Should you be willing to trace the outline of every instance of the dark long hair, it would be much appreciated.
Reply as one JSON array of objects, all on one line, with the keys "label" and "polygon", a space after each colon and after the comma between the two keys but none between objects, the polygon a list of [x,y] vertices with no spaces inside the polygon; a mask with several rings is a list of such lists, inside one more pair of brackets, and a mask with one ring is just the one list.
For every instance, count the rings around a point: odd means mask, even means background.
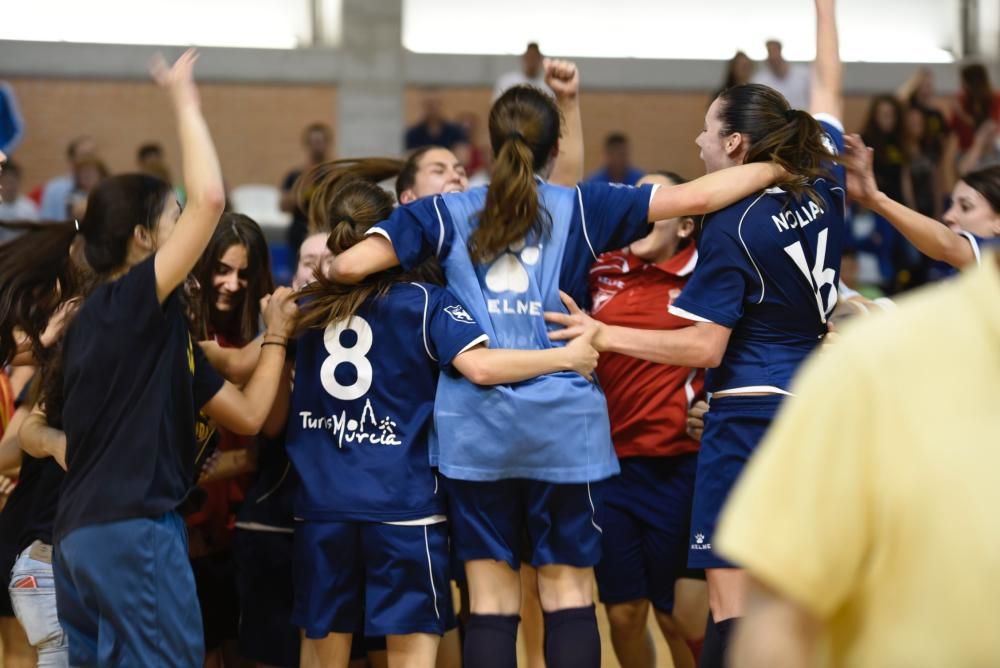
[{"label": "dark long hair", "polygon": [[741,59],[750,60],[746,53],[742,51],[737,51],[731,59],[727,63],[722,87],[719,92],[721,92],[746,82],[740,80],[736,72],[737,66],[737,62]]},{"label": "dark long hair", "polygon": [[153,230],[173,189],[165,182],[146,175],[128,174],[108,178],[89,194],[85,217],[81,220],[37,223],[21,222],[0,223],[2,227],[23,232],[19,236],[0,245],[0,360],[9,360],[16,351],[15,330],[19,329],[28,337],[37,356],[41,356],[41,334],[61,303],[75,297],[85,296],[93,284],[78,262],[72,261],[70,250],[79,233],[82,238],[82,255],[90,271],[100,279],[123,267],[127,258],[128,244],[137,225]]},{"label": "dark long hair", "polygon": [[757,84],[745,84],[724,90],[718,97],[720,104],[718,113],[722,126],[720,132],[723,137],[737,132],[746,135],[750,143],[743,163],[774,161],[790,173],[800,176],[798,180],[784,184],[783,188],[797,198],[806,196],[817,201],[818,197],[810,184],[818,178],[832,178],[826,165],[839,160],[824,144],[822,127],[807,111],[792,109],[782,94],[768,86]]},{"label": "dark long hair", "polygon": [[[190,297],[189,310],[193,335],[203,341],[216,333],[221,334],[237,344],[243,345],[255,337],[259,328],[260,300],[274,290],[269,251],[266,239],[259,225],[249,217],[242,214],[224,212],[205,250],[191,273],[196,289]],[[246,272],[247,286],[237,313],[227,322],[215,309],[216,294],[213,285],[215,272],[223,255],[231,246],[242,246],[246,249],[248,261]]]},{"label": "dark long hair", "polygon": [[975,63],[964,66],[960,71],[960,76],[963,94],[962,101],[964,109],[973,119],[976,128],[991,117],[993,98],[993,92],[987,69],[981,64]]},{"label": "dark long hair", "polygon": [[[107,178],[89,194],[85,217],[81,220],[49,223],[0,223],[4,227],[23,231],[19,237],[0,245],[0,358],[9,360],[15,351],[14,330],[19,329],[27,335],[36,359],[42,369],[42,391],[48,415],[59,416],[62,409],[63,344],[61,340],[47,349],[41,345],[41,335],[60,305],[71,300],[81,301],[102,280],[125,266],[130,240],[137,225],[153,231],[173,190],[168,183],[147,175],[129,174]],[[70,251],[79,235],[82,239],[82,253]],[[65,332],[74,311],[70,311],[64,326]]]},{"label": "dark long hair", "polygon": [[401,162],[394,186],[397,202],[401,197],[403,192],[414,187],[416,180],[416,175],[419,168],[420,160],[431,150],[445,147],[440,147],[433,145],[426,145],[415,150],[410,153],[405,160]]},{"label": "dark long hair", "polygon": [[987,201],[994,212],[1000,215],[1000,164],[972,171],[962,176],[960,180],[981,194]]},{"label": "dark long hair", "polygon": [[[362,241],[371,227],[389,217],[394,209],[394,197],[377,183],[399,173],[400,162],[395,160],[372,158],[335,161],[318,166],[303,177],[311,185],[313,194],[310,203],[310,215],[323,217],[314,221],[318,229],[329,230],[327,246],[335,256]],[[302,299],[296,325],[297,333],[312,328],[321,328],[350,318],[369,299],[383,297],[395,283],[412,280],[441,284],[443,280],[437,261],[432,259],[408,273],[398,267],[369,276],[358,285],[341,285],[330,280],[317,268],[314,282],[302,290]]]},{"label": "dark long hair", "polygon": [[469,251],[473,261],[481,263],[489,261],[511,244],[523,238],[530,232],[542,235],[549,231],[551,224],[550,215],[539,202],[535,175],[547,165],[559,140],[562,120],[559,110],[552,98],[538,89],[530,86],[516,86],[507,90],[492,106],[489,117],[489,136],[495,158],[492,177],[477,227],[469,238]]},{"label": "dark long hair", "polygon": [[[894,96],[888,95],[878,95],[871,100],[864,129],[862,133],[862,138],[866,144],[874,149],[876,160],[882,160],[888,147],[892,146],[901,149],[903,145],[904,127],[905,120],[902,106]],[[880,128],[877,119],[878,109],[882,104],[891,106],[896,119],[894,128],[890,131],[886,132]]]}]

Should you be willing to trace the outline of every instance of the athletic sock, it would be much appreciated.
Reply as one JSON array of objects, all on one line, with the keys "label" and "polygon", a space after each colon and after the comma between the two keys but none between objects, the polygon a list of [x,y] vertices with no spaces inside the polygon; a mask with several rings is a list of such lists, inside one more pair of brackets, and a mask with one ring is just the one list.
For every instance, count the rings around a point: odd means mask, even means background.
[{"label": "athletic sock", "polygon": [[544,627],[545,633],[544,652],[547,668],[599,668],[601,664],[601,645],[594,604],[586,607],[565,609],[553,612],[544,612]]},{"label": "athletic sock", "polygon": [[726,668],[725,657],[732,632],[740,618],[736,617],[717,622],[716,623],[710,614],[699,668]]},{"label": "athletic sock", "polygon": [[463,650],[463,665],[478,668],[517,668],[517,656],[516,651],[517,631],[521,616],[515,615],[489,615],[471,614],[465,624],[465,640]]}]

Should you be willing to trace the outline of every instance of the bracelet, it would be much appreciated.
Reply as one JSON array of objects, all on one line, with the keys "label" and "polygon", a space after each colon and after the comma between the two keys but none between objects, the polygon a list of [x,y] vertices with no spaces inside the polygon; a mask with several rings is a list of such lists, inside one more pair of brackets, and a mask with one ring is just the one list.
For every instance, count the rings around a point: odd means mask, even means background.
[{"label": "bracelet", "polygon": [[264,341],[261,345],[262,348],[268,345],[273,345],[282,347],[287,349],[287,343],[283,342],[275,341]]}]

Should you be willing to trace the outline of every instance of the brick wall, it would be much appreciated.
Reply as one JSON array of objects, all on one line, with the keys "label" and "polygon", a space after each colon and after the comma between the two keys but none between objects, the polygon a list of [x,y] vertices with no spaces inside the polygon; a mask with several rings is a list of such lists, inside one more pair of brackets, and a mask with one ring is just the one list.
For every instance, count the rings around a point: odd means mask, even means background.
[{"label": "brick wall", "polygon": [[[164,95],[152,84],[134,81],[11,78],[27,124],[26,135],[14,158],[25,168],[27,189],[67,170],[63,151],[70,138],[82,133],[94,135],[109,166],[115,172],[133,169],[135,147],[147,140],[162,141],[176,179],[180,178],[179,154],[171,115]],[[278,183],[288,168],[300,162],[299,131],[309,123],[321,119],[335,126],[336,86],[226,83],[202,83],[203,106],[214,135],[229,187],[245,183]],[[704,171],[694,143],[709,101],[707,95],[692,93],[613,92],[585,92],[582,98],[587,171],[598,165],[604,135],[620,129],[631,137],[635,164],[643,169],[668,168],[693,177]],[[450,115],[469,110],[482,118],[481,143],[486,143],[485,124],[491,97],[490,89],[476,87],[436,89]],[[847,99],[846,128],[858,130],[867,108],[867,96],[854,96]],[[412,86],[405,91],[404,106],[406,123],[416,122],[426,90]]]},{"label": "brick wall", "polygon": [[[707,94],[696,93],[642,92],[609,92],[596,91],[583,93],[581,99],[585,140],[585,168],[588,173],[600,164],[604,136],[613,131],[624,131],[631,139],[633,159],[638,167],[645,169],[669,169],[692,179],[705,171],[693,141],[702,128],[705,112],[711,100]],[[421,113],[421,100],[430,92],[441,97],[445,108],[452,115],[467,111],[479,114],[482,120],[479,142],[488,144],[485,126],[492,94],[491,89],[481,88],[426,89],[411,88],[406,91],[404,111],[407,124],[417,122]],[[848,131],[859,131],[867,112],[869,96],[848,96],[845,101],[845,126]]]},{"label": "brick wall", "polygon": [[[126,81],[43,79],[12,78],[8,80],[16,91],[27,127],[26,134],[14,157],[23,166],[28,189],[53,176],[66,172],[65,147],[74,136],[85,133],[96,137],[102,156],[114,173],[134,169],[135,149],[143,142],[153,140],[163,143],[175,180],[180,180],[180,156],[172,115],[166,96],[151,83]],[[335,125],[336,91],[334,86],[207,83],[200,85],[203,107],[218,148],[228,186],[246,183],[279,183],[288,168],[302,161],[300,134],[303,127],[318,120]]]}]

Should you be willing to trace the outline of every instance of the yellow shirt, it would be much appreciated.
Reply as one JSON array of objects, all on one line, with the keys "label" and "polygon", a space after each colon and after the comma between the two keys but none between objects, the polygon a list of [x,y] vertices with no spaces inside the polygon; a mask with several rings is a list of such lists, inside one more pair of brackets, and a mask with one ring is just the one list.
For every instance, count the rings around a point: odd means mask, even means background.
[{"label": "yellow shirt", "polygon": [[783,596],[811,611],[824,623],[817,665],[890,668],[1000,666],[1000,273],[995,256],[960,277],[902,301],[897,311],[876,317],[846,332],[839,342],[813,359],[797,381],[796,397],[789,399],[764,443],[752,459],[724,510],[717,541],[720,551]]}]

